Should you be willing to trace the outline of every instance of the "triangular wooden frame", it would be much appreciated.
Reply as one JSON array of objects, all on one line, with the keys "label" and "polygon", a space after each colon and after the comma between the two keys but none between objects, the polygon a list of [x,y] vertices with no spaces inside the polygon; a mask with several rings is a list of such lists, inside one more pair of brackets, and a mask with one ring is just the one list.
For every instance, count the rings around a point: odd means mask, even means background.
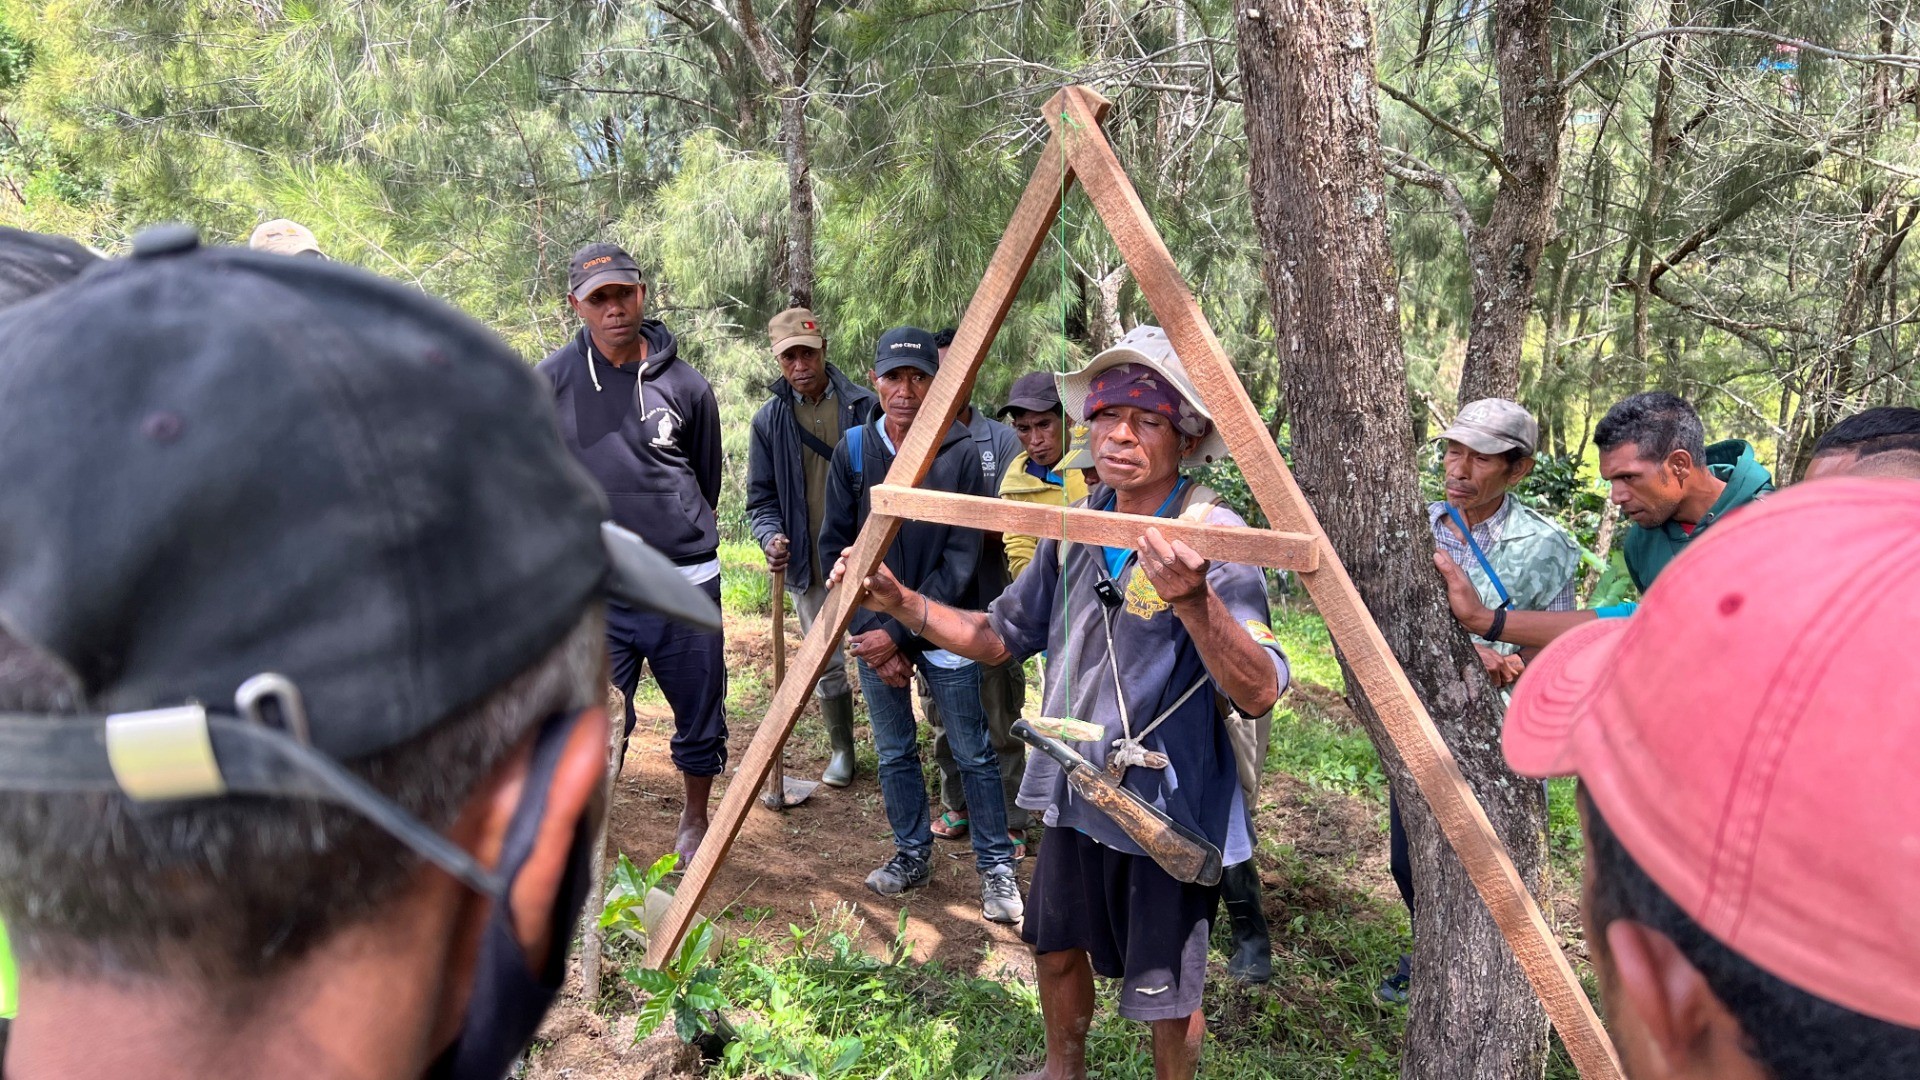
[{"label": "triangular wooden frame", "polygon": [[[1330,632],[1527,975],[1583,1078],[1620,1077],[1612,1044],[1536,903],[1328,541],[1100,127],[1110,103],[1085,87],[1068,87],[1045,106],[1052,135],[959,327],[949,353],[886,478],[870,493],[873,511],[847,555],[850,580],[859,581],[880,563],[903,518],[991,527],[1078,541],[1133,546],[1146,523],[1177,533],[1205,556],[1297,570]],[[1065,189],[1079,180],[1217,423],[1255,498],[1275,530],[1225,529],[1087,511],[1063,511],[979,497],[918,490],[937,452],[937,440],[968,402],[976,373],[1057,216]],[[850,626],[855,589],[833,590],[776,693],[650,946],[646,964],[661,967],[680,943],[828,659],[829,647]]]}]

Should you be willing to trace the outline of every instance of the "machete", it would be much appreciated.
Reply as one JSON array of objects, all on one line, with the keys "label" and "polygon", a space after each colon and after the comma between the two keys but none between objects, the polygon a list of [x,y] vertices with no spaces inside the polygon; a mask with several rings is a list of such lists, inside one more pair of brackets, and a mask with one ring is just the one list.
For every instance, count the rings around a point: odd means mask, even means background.
[{"label": "machete", "polygon": [[1163,869],[1178,881],[1211,886],[1220,882],[1222,867],[1220,851],[1207,839],[1182,826],[1134,792],[1128,790],[1060,740],[1038,732],[1024,720],[1015,722],[1011,731],[1029,745],[1053,758],[1061,767],[1073,791],[1111,819]]}]

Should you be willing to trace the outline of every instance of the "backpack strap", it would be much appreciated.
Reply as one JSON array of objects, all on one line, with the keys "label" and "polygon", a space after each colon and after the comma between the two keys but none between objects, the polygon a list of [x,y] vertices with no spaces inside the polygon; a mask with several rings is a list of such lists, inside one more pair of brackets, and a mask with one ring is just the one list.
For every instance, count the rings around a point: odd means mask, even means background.
[{"label": "backpack strap", "polygon": [[1187,487],[1182,508],[1176,519],[1196,523],[1204,523],[1209,516],[1213,507],[1221,504],[1225,501],[1214,491],[1206,486],[1191,482]]},{"label": "backpack strap", "polygon": [[853,492],[857,504],[860,499],[864,485],[864,440],[863,436],[866,425],[862,423],[848,431],[845,436],[849,449],[849,457],[852,470]]}]

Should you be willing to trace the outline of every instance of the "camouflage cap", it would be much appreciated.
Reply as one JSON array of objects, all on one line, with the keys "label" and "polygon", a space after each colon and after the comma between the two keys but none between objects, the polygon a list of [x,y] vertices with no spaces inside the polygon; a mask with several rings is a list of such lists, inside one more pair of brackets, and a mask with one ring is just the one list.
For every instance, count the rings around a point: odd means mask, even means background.
[{"label": "camouflage cap", "polygon": [[795,345],[807,345],[817,349],[824,349],[823,335],[818,321],[812,311],[804,307],[796,307],[785,310],[773,317],[769,324],[769,333],[773,352],[776,358]]},{"label": "camouflage cap", "polygon": [[1451,425],[1434,438],[1459,442],[1482,454],[1495,454],[1518,448],[1530,456],[1534,456],[1538,439],[1538,424],[1528,411],[1516,402],[1499,398],[1487,398],[1471,402],[1460,410]]}]

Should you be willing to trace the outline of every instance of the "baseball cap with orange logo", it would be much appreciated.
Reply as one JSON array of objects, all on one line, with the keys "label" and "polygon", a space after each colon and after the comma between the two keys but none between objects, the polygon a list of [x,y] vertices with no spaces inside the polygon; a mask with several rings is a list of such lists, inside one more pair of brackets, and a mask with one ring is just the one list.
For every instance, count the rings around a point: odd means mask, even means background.
[{"label": "baseball cap with orange logo", "polygon": [[1920,687],[1912,646],[1920,639],[1920,482],[1887,478],[1841,478],[1797,486],[1743,511],[1694,545],[1658,580],[1632,619],[1598,620],[1558,639],[1531,665],[1514,694],[1502,737],[1506,758],[1516,771],[1534,777],[1576,775],[1629,856],[1700,927],[1754,965],[1801,990],[1854,1012],[1905,1027],[1920,1028],[1920,920],[1920,783],[1920,728],[1911,715]]},{"label": "baseball cap with orange logo", "polygon": [[784,311],[773,317],[769,324],[769,332],[773,354],[777,357],[795,345],[806,345],[818,349],[824,349],[823,333],[815,316],[809,308],[795,307]]},{"label": "baseball cap with orange logo", "polygon": [[637,264],[627,251],[617,245],[609,243],[595,243],[584,246],[574,253],[569,264],[568,292],[573,298],[584,299],[601,287],[608,284],[640,285],[643,281]]}]

